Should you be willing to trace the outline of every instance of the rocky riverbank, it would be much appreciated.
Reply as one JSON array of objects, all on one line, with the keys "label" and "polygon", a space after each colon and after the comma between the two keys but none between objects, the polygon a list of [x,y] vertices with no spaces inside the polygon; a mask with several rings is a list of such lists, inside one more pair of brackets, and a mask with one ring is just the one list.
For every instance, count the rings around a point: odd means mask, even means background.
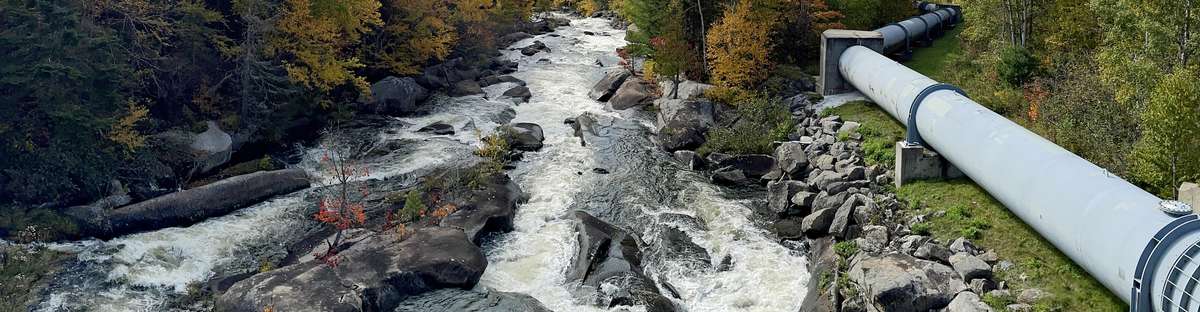
[{"label": "rocky riverbank", "polygon": [[1036,290],[1012,295],[1004,283],[993,281],[993,271],[1010,268],[1013,264],[997,258],[996,253],[976,248],[966,237],[943,243],[931,237],[923,215],[911,215],[892,190],[892,171],[883,165],[866,166],[860,124],[832,116],[820,116],[814,109],[813,96],[802,94],[784,100],[792,114],[793,127],[787,141],[777,143],[773,154],[731,155],[717,152],[701,155],[693,151],[705,143],[710,128],[738,122],[731,109],[703,98],[704,85],[687,82],[681,85],[680,100],[643,98],[645,83],[627,71],[614,71],[594,86],[591,94],[594,99],[611,101],[614,109],[653,105],[657,111],[657,143],[685,167],[708,172],[713,182],[737,188],[765,188],[767,207],[774,220],[772,228],[781,240],[800,242],[808,251],[812,276],[803,311],[993,311],[983,297],[1016,298],[1015,302],[1005,308],[1014,311],[1030,310],[1040,295]]}]

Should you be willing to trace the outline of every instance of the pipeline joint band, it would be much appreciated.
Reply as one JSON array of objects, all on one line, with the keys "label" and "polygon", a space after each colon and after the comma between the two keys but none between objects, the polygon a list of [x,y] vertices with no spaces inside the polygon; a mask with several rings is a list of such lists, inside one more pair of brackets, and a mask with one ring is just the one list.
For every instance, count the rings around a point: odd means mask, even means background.
[{"label": "pipeline joint band", "polygon": [[904,52],[906,53],[911,50],[910,38],[908,37],[910,36],[909,31],[906,27],[899,23],[891,23],[887,25],[890,26],[894,26],[892,25],[899,27],[904,33],[904,41],[905,45],[904,48]]},{"label": "pipeline joint band", "polygon": [[915,97],[913,102],[910,107],[909,114],[907,118],[906,128],[906,142],[910,144],[920,145],[924,146],[924,142],[917,127],[917,121],[916,116],[918,108],[925,98],[936,91],[947,90],[953,91],[966,97],[966,92],[955,86],[944,83],[940,83],[929,86],[924,89]]}]

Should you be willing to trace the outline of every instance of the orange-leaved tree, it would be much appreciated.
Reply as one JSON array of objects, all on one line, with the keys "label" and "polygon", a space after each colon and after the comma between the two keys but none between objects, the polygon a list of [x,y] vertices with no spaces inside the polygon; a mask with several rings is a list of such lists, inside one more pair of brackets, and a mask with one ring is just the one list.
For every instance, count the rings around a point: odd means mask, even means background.
[{"label": "orange-leaved tree", "polygon": [[756,1],[742,0],[732,6],[727,8],[722,18],[713,25],[706,36],[707,48],[707,56],[713,82],[724,87],[752,88],[767,78],[773,65],[770,58],[772,44],[770,35],[775,23],[763,10],[755,10]]},{"label": "orange-leaved tree", "polygon": [[331,132],[323,145],[324,150],[320,162],[323,175],[317,178],[324,190],[318,202],[318,210],[314,216],[316,220],[334,227],[336,232],[332,241],[326,241],[327,247],[326,251],[315,255],[319,259],[331,266],[336,266],[338,262],[337,254],[341,246],[345,230],[353,228],[362,227],[366,221],[365,205],[364,198],[369,195],[370,191],[366,183],[355,183],[355,181],[369,176],[369,170],[349,156],[350,150],[339,138],[337,134]]}]

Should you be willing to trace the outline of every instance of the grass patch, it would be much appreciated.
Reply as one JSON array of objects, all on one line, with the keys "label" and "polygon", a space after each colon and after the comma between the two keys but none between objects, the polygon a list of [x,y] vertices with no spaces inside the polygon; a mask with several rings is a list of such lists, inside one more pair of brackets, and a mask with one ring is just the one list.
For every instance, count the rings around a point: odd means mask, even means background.
[{"label": "grass patch", "polygon": [[843,120],[859,122],[861,126],[858,132],[863,135],[863,140],[864,159],[868,165],[880,165],[890,168],[894,166],[895,150],[894,151],[895,142],[902,140],[904,136],[904,127],[889,115],[876,107],[873,103],[862,101],[854,101],[835,108],[828,109],[822,112],[823,115],[839,115]]},{"label": "grass patch", "polygon": [[914,49],[912,60],[903,63],[910,68],[935,80],[946,82],[949,77],[947,71],[950,66],[948,61],[954,55],[962,54],[961,41],[957,36],[965,27],[958,27],[948,32],[943,37],[934,41],[931,47],[919,48]]},{"label": "grass patch", "polygon": [[[1039,288],[1052,295],[1037,304],[1038,310],[1057,311],[1127,311],[1128,307],[1124,303],[1021,220],[970,180],[953,180],[949,181],[923,181],[910,183],[900,188],[897,195],[919,213],[947,212],[944,216],[930,219],[926,222],[931,235],[944,242],[948,242],[960,236],[974,236],[973,242],[984,248],[994,250],[1001,258],[1015,264],[1011,270],[996,272],[998,278],[1010,284],[1014,294],[1025,288]],[[998,303],[1003,300],[992,300]]]}]

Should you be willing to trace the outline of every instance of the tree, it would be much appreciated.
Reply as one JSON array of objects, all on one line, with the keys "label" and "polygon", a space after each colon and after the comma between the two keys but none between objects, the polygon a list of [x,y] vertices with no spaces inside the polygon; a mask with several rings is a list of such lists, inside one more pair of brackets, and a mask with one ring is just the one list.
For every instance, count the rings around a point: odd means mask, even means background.
[{"label": "tree", "polygon": [[376,0],[284,0],[283,10],[275,25],[276,29],[269,41],[270,47],[285,59],[284,67],[291,79],[297,83],[319,92],[328,92],[339,86],[349,84],[366,93],[368,88],[365,78],[355,75],[354,70],[364,66],[359,59],[351,54],[348,48],[357,42],[363,33],[369,31],[370,27],[382,24],[379,11],[381,4]]},{"label": "tree", "polygon": [[625,0],[622,9],[621,14],[632,23],[637,26],[637,30],[627,32],[626,38],[630,43],[627,47],[627,51],[633,55],[642,56],[651,55],[654,51],[649,40],[663,35],[665,29],[669,23],[679,23],[680,19],[677,0]]},{"label": "tree", "polygon": [[383,10],[384,25],[382,29],[371,34],[366,47],[362,49],[371,67],[387,70],[396,75],[410,75],[417,74],[425,63],[432,60],[441,60],[448,56],[458,39],[458,35],[450,20],[451,13],[446,1],[440,0],[390,0]]},{"label": "tree", "polygon": [[1134,148],[1134,174],[1139,180],[1149,183],[1160,195],[1171,194],[1182,181],[1188,181],[1200,178],[1200,80],[1196,80],[1200,73],[1197,67],[1179,67],[1163,79],[1158,87],[1152,93],[1145,109],[1141,115],[1142,136]]},{"label": "tree", "polygon": [[729,87],[752,88],[768,77],[772,64],[769,58],[772,45],[770,33],[774,27],[774,21],[761,12],[755,11],[755,1],[743,0],[735,5],[727,8],[723,16],[709,31],[706,40],[708,48],[707,55],[713,82],[719,85]]},{"label": "tree", "polygon": [[367,197],[370,191],[366,183],[355,181],[369,176],[369,170],[352,159],[348,155],[352,149],[346,141],[341,140],[339,134],[331,131],[327,135],[326,141],[323,145],[324,151],[321,160],[321,165],[324,176],[316,178],[318,183],[322,185],[324,190],[318,202],[318,210],[313,217],[318,221],[329,225],[335,228],[336,233],[332,241],[327,241],[327,250],[323,253],[318,253],[316,256],[331,266],[336,266],[338,261],[337,255],[340,250],[345,230],[362,226],[366,223],[365,204],[363,198]]}]

